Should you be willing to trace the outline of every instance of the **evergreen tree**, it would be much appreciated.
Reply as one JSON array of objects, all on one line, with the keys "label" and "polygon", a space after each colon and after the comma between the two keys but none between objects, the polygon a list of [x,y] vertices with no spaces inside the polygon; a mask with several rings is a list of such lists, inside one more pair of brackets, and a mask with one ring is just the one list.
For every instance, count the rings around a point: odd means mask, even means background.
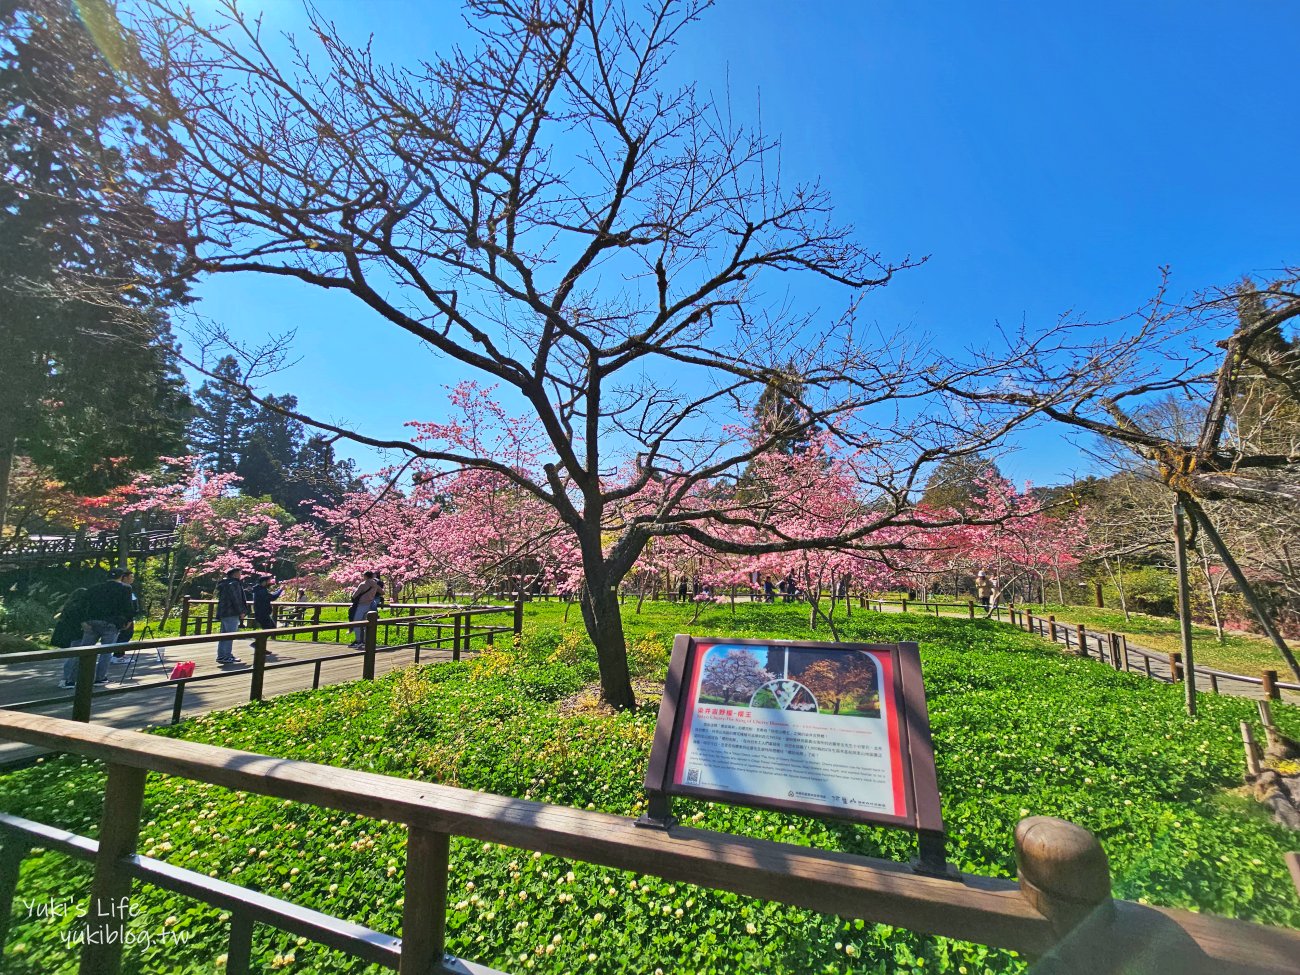
[{"label": "evergreen tree", "polygon": [[[0,328],[5,340],[0,362],[0,525],[4,517],[10,472],[15,455],[31,455],[71,486],[88,491],[103,490],[156,461],[158,454],[182,451],[187,404],[165,311],[185,296],[170,284],[177,260],[175,229],[149,205],[151,179],[168,164],[155,153],[160,122],[148,108],[131,99],[120,85],[107,57],[122,54],[126,44],[103,0],[78,3],[79,18],[66,0],[0,0],[0,144],[3,148],[5,178],[0,185]],[[118,236],[106,228],[130,223],[134,233]],[[97,44],[86,24],[95,26]]]},{"label": "evergreen tree", "polygon": [[787,455],[805,449],[815,429],[807,424],[807,411],[799,402],[805,386],[791,364],[781,377],[769,379],[761,393],[754,409],[754,424],[756,432],[774,437],[776,449]]},{"label": "evergreen tree", "polygon": [[212,371],[214,377],[201,385],[194,397],[194,415],[189,432],[192,447],[204,460],[207,466],[217,473],[231,473],[236,471],[254,416],[254,409],[250,401],[228,383],[241,379],[238,363],[233,356],[224,356]]},{"label": "evergreen tree", "polygon": [[285,483],[285,470],[275,459],[261,436],[253,436],[245,444],[235,471],[241,479],[240,492],[249,497],[269,497],[279,505]]},{"label": "evergreen tree", "polygon": [[300,519],[314,520],[313,510],[316,506],[335,507],[346,493],[360,489],[361,484],[353,461],[336,459],[332,442],[323,435],[309,437],[298,452],[295,463],[285,480],[278,503]]},{"label": "evergreen tree", "polygon": [[972,499],[979,491],[978,480],[990,474],[1002,477],[1001,472],[994,461],[978,454],[966,454],[946,457],[938,463],[928,478],[921,503],[936,509],[948,508],[964,511],[969,507]]},{"label": "evergreen tree", "polygon": [[305,428],[301,422],[278,411],[275,407],[293,412],[298,406],[297,397],[292,395],[278,396],[271,395],[266,397],[266,406],[258,404],[253,407],[251,420],[248,429],[248,440],[260,440],[273,461],[283,470],[287,471],[296,467],[305,436]]}]

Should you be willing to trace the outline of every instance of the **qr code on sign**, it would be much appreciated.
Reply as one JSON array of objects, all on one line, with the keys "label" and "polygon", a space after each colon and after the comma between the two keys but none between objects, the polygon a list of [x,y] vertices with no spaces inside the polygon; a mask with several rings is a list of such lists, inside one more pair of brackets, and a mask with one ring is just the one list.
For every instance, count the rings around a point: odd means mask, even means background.
[{"label": "qr code on sign", "polygon": [[696,768],[692,768],[687,770],[686,783],[689,784],[698,784],[700,777],[700,769]]}]

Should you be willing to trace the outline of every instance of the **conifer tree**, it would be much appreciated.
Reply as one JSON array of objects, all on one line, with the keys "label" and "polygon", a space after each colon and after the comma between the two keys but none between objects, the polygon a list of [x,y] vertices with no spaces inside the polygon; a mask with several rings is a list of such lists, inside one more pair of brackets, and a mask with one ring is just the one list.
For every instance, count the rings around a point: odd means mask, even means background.
[{"label": "conifer tree", "polygon": [[[29,456],[74,488],[95,492],[120,483],[164,454],[183,450],[187,399],[178,369],[166,311],[185,296],[173,283],[176,258],[173,228],[151,207],[148,188],[166,161],[157,155],[159,122],[147,106],[126,94],[109,62],[125,42],[100,15],[103,0],[79,3],[80,18],[64,0],[28,0],[0,3],[0,135],[5,177],[0,184],[0,328],[5,340],[0,362],[0,527],[4,521],[10,472],[15,456]],[[107,216],[138,229],[138,234],[110,239],[102,231]],[[90,25],[102,28],[93,40]]]}]

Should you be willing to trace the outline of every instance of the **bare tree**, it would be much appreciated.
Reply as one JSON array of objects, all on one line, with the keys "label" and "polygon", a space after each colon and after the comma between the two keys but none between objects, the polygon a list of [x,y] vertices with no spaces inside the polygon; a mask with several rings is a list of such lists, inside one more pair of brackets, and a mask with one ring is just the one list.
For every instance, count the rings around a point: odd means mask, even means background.
[{"label": "bare tree", "polygon": [[[532,470],[482,451],[387,438],[293,414],[340,437],[449,465],[493,470],[551,506],[579,544],[586,582],[581,612],[598,651],[604,699],[623,708],[633,703],[615,591],[653,535],[676,535],[729,552],[757,553],[860,543],[883,525],[908,523],[914,490],[934,462],[992,446],[1034,408],[934,399],[934,386],[987,381],[997,370],[946,367],[919,344],[864,332],[852,314],[861,295],[917,261],[887,261],[833,219],[828,195],[818,184],[782,180],[778,142],[732,121],[729,107],[686,88],[667,90],[661,75],[677,39],[708,7],[706,0],[653,0],[638,10],[599,0],[467,0],[476,46],[409,68],[386,67],[313,14],[309,39],[283,47],[229,0],[210,23],[174,0],[140,0],[130,20],[139,42],[128,72],[138,91],[171,119],[173,166],[162,196],[189,232],[188,274],[256,273],[292,279],[350,296],[372,313],[352,326],[360,333],[396,327],[464,372],[501,384],[540,432],[548,456]],[[815,429],[830,430],[848,447],[871,450],[860,474],[873,516],[850,532],[815,538],[782,536],[762,516],[713,489],[758,457]],[[820,280],[844,289],[846,313],[826,323],[794,312],[776,279],[781,275]],[[736,435],[748,409],[772,388],[794,407],[779,428],[750,437]],[[240,386],[269,406],[251,374]],[[654,505],[629,507],[653,487]],[[266,363],[265,350],[250,350],[249,361]]]},{"label": "bare tree", "polygon": [[[1292,672],[1300,679],[1300,665],[1250,584],[1206,507],[1210,501],[1252,505],[1262,513],[1300,508],[1300,344],[1288,341],[1283,331],[1300,318],[1300,270],[1291,269],[1269,286],[1257,287],[1252,282],[1202,295],[1191,305],[1167,305],[1162,291],[1125,335],[1093,337],[1096,326],[1069,322],[1024,341],[1017,364],[1000,389],[966,383],[945,389],[978,403],[1001,402],[1039,410],[1044,416],[1121,446],[1143,460],[1156,482],[1172,492],[1222,562]],[[1170,395],[1191,404],[1190,408],[1168,409]],[[1095,380],[1087,386],[1079,382],[1090,370]]]}]

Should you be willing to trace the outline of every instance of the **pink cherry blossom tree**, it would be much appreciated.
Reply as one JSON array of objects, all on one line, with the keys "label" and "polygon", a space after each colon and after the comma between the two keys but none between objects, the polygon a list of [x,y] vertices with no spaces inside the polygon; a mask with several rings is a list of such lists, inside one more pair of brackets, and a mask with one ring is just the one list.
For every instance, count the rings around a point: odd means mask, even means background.
[{"label": "pink cherry blossom tree", "polygon": [[86,503],[88,509],[102,515],[112,512],[121,518],[148,512],[177,524],[177,544],[167,574],[163,618],[168,620],[181,593],[198,583],[213,582],[228,570],[293,573],[287,583],[310,578],[324,568],[324,555],[318,533],[309,525],[296,524],[286,512],[268,501],[238,497],[239,476],[232,474],[212,474],[203,468],[200,457],[161,458],[162,469],[137,476],[131,483]]}]

